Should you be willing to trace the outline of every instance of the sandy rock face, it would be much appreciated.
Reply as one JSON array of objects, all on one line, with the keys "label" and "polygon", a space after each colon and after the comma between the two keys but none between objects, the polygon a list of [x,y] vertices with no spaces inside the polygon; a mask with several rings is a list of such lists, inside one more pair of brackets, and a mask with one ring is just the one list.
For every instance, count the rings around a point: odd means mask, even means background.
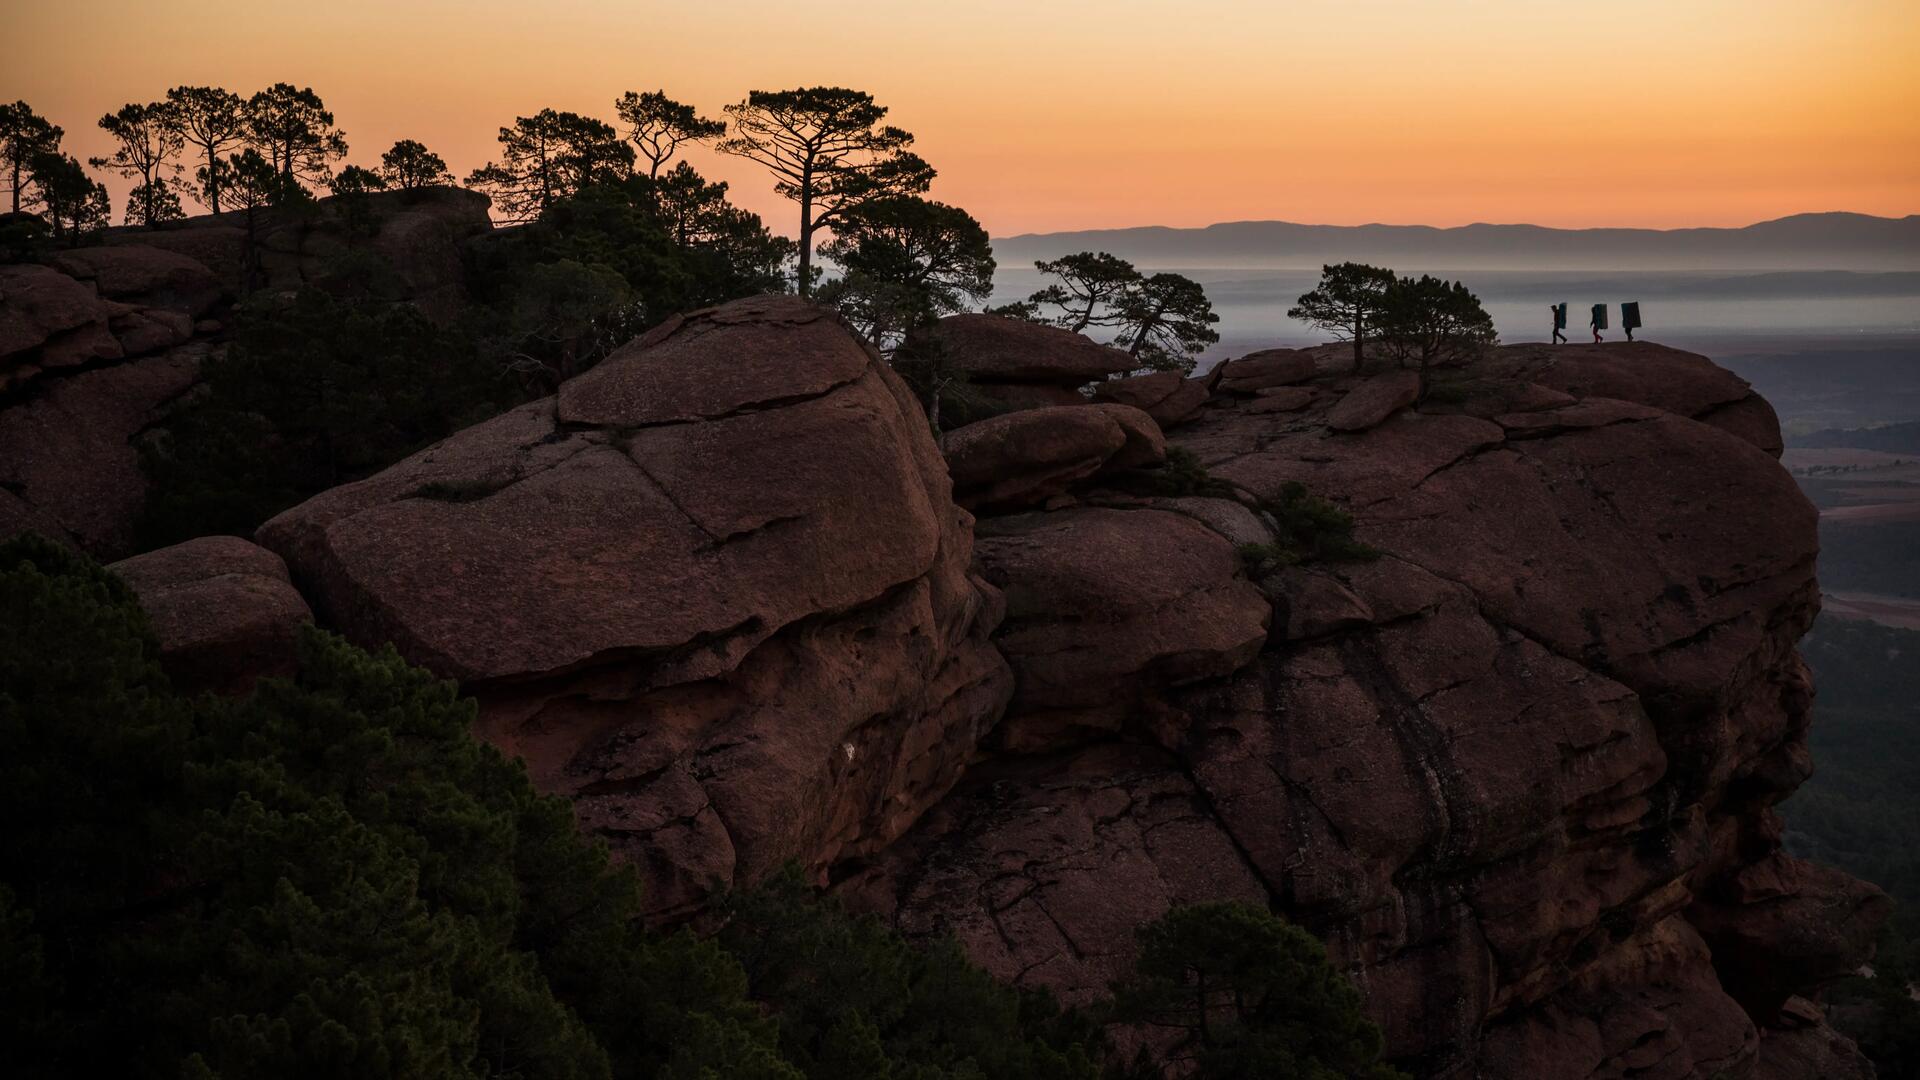
[{"label": "sandy rock face", "polygon": [[952,503],[946,470],[917,405],[897,378],[824,310],[792,298],[744,300],[666,324],[545,399],[468,430],[370,479],[319,496],[262,527],[260,542],[284,555],[323,618],[359,641],[394,641],[408,658],[463,681],[482,701],[484,735],[528,759],[539,785],[574,796],[585,824],[647,868],[651,907],[665,915],[793,858],[818,869],[888,843],[951,785],[1011,691],[1007,665],[985,639],[1000,618],[998,591],[970,576],[971,519]]},{"label": "sandy rock face", "polygon": [[[1443,1076],[1811,1076],[1853,1060],[1796,995],[1861,961],[1886,905],[1877,889],[1781,855],[1774,805],[1805,777],[1809,684],[1793,647],[1816,612],[1814,513],[1770,455],[1779,437],[1745,384],[1692,354],[1641,344],[1629,348],[1500,350],[1474,371],[1466,400],[1417,405],[1413,373],[1316,375],[1292,412],[1259,410],[1260,387],[1214,401],[1171,438],[1244,493],[1273,499],[1292,481],[1348,507],[1378,560],[1289,568],[1262,582],[1273,630],[1243,659],[1120,697],[1135,712],[1116,724],[1098,694],[1136,654],[1051,567],[1099,567],[1113,591],[1176,559],[1151,545],[1184,534],[1143,510],[1071,509],[981,521],[981,566],[1007,593],[1010,615],[999,641],[1016,668],[1016,693],[997,745],[1048,754],[1004,757],[985,767],[844,887],[912,932],[951,931],[995,970],[1089,1001],[1130,955],[1131,927],[1187,895],[1258,895],[1319,933],[1364,991],[1403,1068]],[[1154,536],[1099,536],[1100,513],[1116,514]],[[1094,887],[1125,906],[1065,902]],[[1166,815],[1179,822],[1177,845],[1156,840]],[[1205,638],[1190,628],[1173,635],[1203,651]]]},{"label": "sandy rock face", "polygon": [[291,585],[284,561],[272,553],[238,537],[216,536],[199,538],[108,565],[134,589],[153,624],[161,646],[160,660],[176,687],[188,692],[244,693],[261,676],[292,674],[296,668],[295,637],[298,628],[312,618],[306,602]]}]

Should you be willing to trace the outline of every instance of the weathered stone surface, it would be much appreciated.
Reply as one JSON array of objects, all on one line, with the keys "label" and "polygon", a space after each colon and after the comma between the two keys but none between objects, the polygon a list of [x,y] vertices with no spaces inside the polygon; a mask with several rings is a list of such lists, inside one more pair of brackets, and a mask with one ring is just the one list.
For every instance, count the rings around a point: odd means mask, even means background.
[{"label": "weathered stone surface", "polygon": [[951,503],[946,469],[910,392],[829,313],[795,298],[755,298],[672,321],[550,397],[470,429],[367,480],[320,495],[263,526],[260,541],[285,556],[321,618],[360,642],[394,641],[409,659],[464,681],[482,703],[482,734],[526,760],[538,785],[574,797],[583,822],[647,872],[649,909],[668,916],[793,858],[817,870],[888,843],[953,783],[1012,689],[1007,666],[986,639],[1002,613],[996,589],[970,576],[970,518]]},{"label": "weathered stone surface", "polygon": [[[1263,903],[1265,892],[1212,820],[1204,799],[1174,757],[1154,747],[1107,743],[1051,757],[998,759],[972,771],[966,782],[869,868],[838,887],[849,902],[890,915],[912,936],[951,933],[988,972],[1005,981],[1051,987],[1067,1005],[1085,1005],[1107,996],[1110,982],[1130,970],[1132,930],[1180,904],[1231,898]],[[894,882],[910,882],[903,891],[894,892]]]},{"label": "weathered stone surface", "polygon": [[1246,411],[1253,414],[1291,412],[1299,411],[1312,403],[1316,395],[1309,388],[1285,386],[1268,388],[1257,391],[1256,400],[1246,406]]},{"label": "weathered stone surface", "polygon": [[1346,432],[1362,431],[1380,424],[1394,413],[1414,403],[1418,396],[1420,387],[1418,373],[1405,371],[1396,371],[1371,378],[1348,390],[1326,417],[1326,424],[1335,431]]},{"label": "weathered stone surface", "polygon": [[1129,405],[1145,411],[1163,430],[1190,420],[1211,396],[1205,379],[1184,377],[1177,372],[1158,372],[1147,375],[1102,381],[1094,385],[1093,396],[1095,401]]},{"label": "weathered stone surface", "polygon": [[[1297,567],[1266,580],[1280,622],[1253,661],[1114,702],[1101,697],[1137,644],[1068,565],[1110,590],[1175,557],[1146,536],[1102,535],[1104,513],[1173,537],[1147,510],[1078,507],[981,523],[981,568],[1006,590],[1010,616],[999,639],[1019,679],[999,746],[1061,753],[990,762],[845,888],[915,934],[951,930],[995,969],[1084,1000],[1131,955],[1131,925],[1181,896],[1255,893],[1317,932],[1365,991],[1397,1061],[1418,1074],[1507,1076],[1814,1077],[1855,1060],[1820,1024],[1794,1017],[1793,995],[1856,963],[1884,910],[1874,889],[1785,859],[1769,807],[1805,778],[1809,681],[1793,647],[1816,611],[1814,513],[1767,451],[1778,430],[1740,381],[1653,345],[1628,352],[1499,350],[1464,383],[1465,402],[1412,407],[1410,371],[1371,381],[1344,373],[1316,376],[1313,399],[1288,415],[1254,413],[1255,398],[1217,401],[1170,439],[1255,496],[1272,497],[1294,480],[1350,508],[1379,561]],[[1174,807],[1183,849],[1233,851],[1234,861],[1169,859],[1150,827]],[[1092,874],[1124,910],[1059,900]],[[1129,764],[1088,765],[1113,729],[1135,744]],[[1359,394],[1372,398],[1361,423],[1333,423]],[[1125,795],[1089,781],[1106,768]]]},{"label": "weathered stone surface", "polygon": [[1230,674],[1251,660],[1264,643],[1270,608],[1263,596],[1238,574],[1237,555],[1227,540],[1185,516],[1149,509],[1076,508],[1055,512],[990,519],[980,523],[978,546],[981,574],[1005,593],[1009,618],[996,641],[1016,671],[1015,697],[997,735],[1003,744],[1022,749],[1044,746],[1090,731],[1115,731],[1131,720],[1150,720],[1158,690]]},{"label": "weathered stone surface", "polygon": [[1166,457],[1166,441],[1161,429],[1147,413],[1127,405],[1107,403],[1090,406],[1116,423],[1122,431],[1125,440],[1121,448],[1110,457],[1106,465],[1112,468],[1128,469],[1155,466],[1164,462]]},{"label": "weathered stone surface", "polygon": [[107,325],[114,310],[97,296],[92,288],[50,268],[32,265],[0,266],[0,380],[17,381],[20,377],[19,367],[30,364],[38,371],[118,358],[124,352]]},{"label": "weathered stone surface", "polygon": [[1310,350],[1270,349],[1257,352],[1222,364],[1216,390],[1227,393],[1252,393],[1262,389],[1296,384],[1311,380],[1318,370],[1315,356]]},{"label": "weathered stone surface", "polygon": [[[0,527],[31,527],[110,559],[131,551],[134,524],[148,492],[133,442],[164,421],[165,411],[192,391],[203,359],[219,344],[206,340],[223,329],[221,304],[247,287],[248,236],[232,213],[143,228],[108,229],[101,246],[56,251],[45,265],[0,266],[0,465]],[[410,301],[433,318],[450,319],[466,301],[463,243],[490,228],[485,195],[449,188],[413,193],[376,193],[366,208],[374,229],[367,246],[388,259],[392,273],[378,277],[389,299]],[[322,199],[316,212],[282,219],[270,213],[261,225],[263,279],[253,284],[294,289],[324,273],[329,254],[346,251],[337,202]]]},{"label": "weathered stone surface", "polygon": [[1852,1040],[1834,1030],[1816,1004],[1803,998],[1794,998],[1782,1009],[1781,1024],[1761,1029],[1761,1049],[1752,1080],[1803,1080],[1816,1077],[1822,1080],[1873,1080],[1877,1073],[1873,1064]]},{"label": "weathered stone surface", "polygon": [[0,412],[0,488],[10,489],[23,506],[32,507],[37,529],[109,559],[131,550],[134,523],[146,499],[147,485],[134,441],[175,399],[192,388],[205,350],[190,346],[160,354],[50,380],[26,401]]},{"label": "weathered stone surface", "polygon": [[1038,505],[1063,492],[1074,483],[1092,476],[1127,446],[1130,434],[1103,408],[1072,406],[1019,411],[990,418],[947,432],[943,445],[957,501],[970,510]]},{"label": "weathered stone surface", "polygon": [[1284,612],[1284,633],[1288,641],[1300,641],[1371,624],[1376,619],[1372,607],[1351,589],[1332,575],[1304,568],[1291,568],[1278,576],[1278,580],[1270,586],[1278,595],[1275,612]]},{"label": "weathered stone surface", "polygon": [[185,255],[142,244],[130,244],[121,246],[82,248],[56,253],[49,264],[78,281],[91,283],[102,297],[138,306],[162,308],[183,313],[191,320],[209,311],[222,297],[224,289],[214,274],[199,262]]},{"label": "weathered stone surface", "polygon": [[946,350],[946,362],[986,382],[1045,383],[1071,387],[1132,369],[1136,362],[1122,351],[1097,344],[1077,333],[1022,320],[969,312],[940,319],[931,337]]},{"label": "weathered stone surface", "polygon": [[1258,513],[1239,502],[1224,498],[1190,496],[1152,500],[1151,505],[1185,515],[1203,524],[1236,546],[1271,543],[1274,536],[1268,524]]},{"label": "weathered stone surface", "polygon": [[290,582],[284,562],[272,553],[236,536],[203,537],[113,563],[108,568],[132,585],[151,621],[161,646],[160,660],[176,687],[187,692],[243,693],[260,677],[292,674],[296,667],[295,642],[297,629],[312,618],[308,606]]}]

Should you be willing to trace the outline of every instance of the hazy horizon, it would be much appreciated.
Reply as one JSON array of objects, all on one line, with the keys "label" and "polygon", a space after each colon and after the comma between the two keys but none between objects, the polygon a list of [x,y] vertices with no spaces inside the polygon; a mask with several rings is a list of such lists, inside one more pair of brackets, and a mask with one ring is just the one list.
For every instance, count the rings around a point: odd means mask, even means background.
[{"label": "hazy horizon", "polygon": [[[1920,207],[1920,88],[1910,60],[1920,53],[1920,5],[1891,0],[1829,3],[1628,0],[1605,11],[1494,0],[1468,7],[1398,2],[1274,5],[1218,0],[1172,6],[1147,0],[984,1],[961,12],[863,2],[802,7],[754,0],[713,8],[582,0],[529,7],[492,0],[302,5],[110,0],[87,5],[14,4],[0,52],[0,100],[24,99],[67,131],[69,150],[82,158],[109,150],[95,119],[127,102],[152,100],[179,84],[219,84],[246,94],[277,80],[315,88],[335,113],[352,149],[346,161],[366,166],[398,138],[422,139],[461,176],[495,156],[497,128],[546,106],[610,120],[621,91],[661,89],[711,115],[755,89],[827,84],[870,90],[940,172],[930,197],[967,209],[996,236],[1101,226],[1279,219],[1336,223],[1526,221],[1557,227],[1735,225],[1826,207],[1902,215]],[[688,159],[776,229],[791,231],[791,210],[756,166],[697,147]]]}]

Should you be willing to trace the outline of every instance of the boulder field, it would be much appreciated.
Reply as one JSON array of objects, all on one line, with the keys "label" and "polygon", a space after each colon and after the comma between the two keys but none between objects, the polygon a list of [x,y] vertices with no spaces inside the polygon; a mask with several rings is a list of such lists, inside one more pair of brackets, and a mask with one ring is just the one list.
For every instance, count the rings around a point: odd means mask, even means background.
[{"label": "boulder field", "polygon": [[[661,325],[560,390],[280,515],[234,551],[157,552],[128,576],[155,608],[197,589],[262,598],[262,625],[276,635],[304,601],[321,624],[457,679],[480,702],[480,735],[524,759],[539,786],[572,797],[582,824],[644,870],[652,918],[670,921],[786,862],[913,935],[950,934],[998,977],[1085,1004],[1130,963],[1134,928],[1179,903],[1230,896],[1270,905],[1323,937],[1386,1031],[1391,1059],[1416,1075],[1455,1077],[1868,1077],[1872,1068],[1823,1021],[1817,988],[1862,963],[1888,901],[1873,887],[1785,855],[1774,807],[1808,775],[1809,678],[1795,646],[1817,611],[1814,512],[1776,461],[1779,428],[1764,400],[1705,358],[1650,344],[1502,348],[1471,368],[1433,373],[1351,372],[1347,349],[1267,350],[1192,380],[1146,376],[946,433],[944,457],[906,386],[827,311],[773,296],[702,311]],[[1062,385],[1101,365],[1080,346],[1044,364],[1052,333],[972,315],[947,344],[1012,385]],[[1297,484],[1349,511],[1372,558],[1288,566],[1253,557],[1285,534],[1277,514]],[[245,621],[225,606],[209,618],[161,618],[194,640],[227,641]],[[223,581],[208,560],[224,553],[237,569]]]}]

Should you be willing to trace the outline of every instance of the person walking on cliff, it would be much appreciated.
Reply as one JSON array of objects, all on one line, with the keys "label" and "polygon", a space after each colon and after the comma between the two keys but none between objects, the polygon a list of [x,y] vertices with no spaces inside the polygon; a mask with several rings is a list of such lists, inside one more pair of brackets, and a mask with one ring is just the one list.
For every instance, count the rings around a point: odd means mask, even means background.
[{"label": "person walking on cliff", "polygon": [[1558,304],[1550,306],[1552,329],[1552,340],[1554,344],[1565,343],[1567,339],[1562,332],[1566,325],[1567,319],[1567,304],[1563,302]]},{"label": "person walking on cliff", "polygon": [[1607,314],[1607,304],[1593,304],[1590,325],[1593,335],[1593,342],[1597,344],[1603,342],[1601,331],[1607,328],[1608,321]]},{"label": "person walking on cliff", "polygon": [[1634,342],[1633,331],[1642,325],[1638,302],[1624,302],[1622,306],[1622,325],[1628,342]]}]

